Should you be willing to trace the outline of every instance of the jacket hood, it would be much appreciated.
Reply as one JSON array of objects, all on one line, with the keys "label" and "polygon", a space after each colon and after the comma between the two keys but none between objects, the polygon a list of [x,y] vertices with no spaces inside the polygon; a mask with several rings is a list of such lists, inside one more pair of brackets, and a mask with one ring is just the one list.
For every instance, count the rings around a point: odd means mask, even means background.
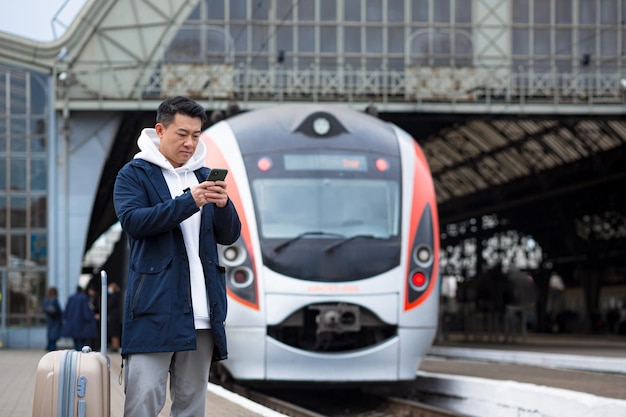
[{"label": "jacket hood", "polygon": [[[136,159],[142,159],[154,164],[166,170],[174,170],[171,164],[159,150],[160,140],[154,128],[144,128],[136,142],[140,150],[134,157]],[[204,142],[200,140],[192,157],[183,165],[175,170],[193,171],[204,166],[204,162],[207,150]]]}]

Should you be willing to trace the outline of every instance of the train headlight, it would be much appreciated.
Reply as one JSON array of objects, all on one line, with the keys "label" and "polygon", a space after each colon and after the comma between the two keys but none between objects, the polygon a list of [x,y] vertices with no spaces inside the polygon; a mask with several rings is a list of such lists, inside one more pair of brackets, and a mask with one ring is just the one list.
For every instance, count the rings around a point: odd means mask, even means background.
[{"label": "train headlight", "polygon": [[221,253],[221,261],[225,266],[232,267],[240,265],[243,263],[246,257],[246,252],[241,246],[237,245],[232,245],[221,248],[220,255]]},{"label": "train headlight", "polygon": [[414,254],[415,262],[419,265],[423,267],[427,267],[431,264],[433,259],[432,252],[430,248],[422,245],[416,248]]},{"label": "train headlight", "polygon": [[228,261],[232,262],[236,259],[238,255],[238,251],[237,248],[233,247],[229,247],[224,250],[224,258]]},{"label": "train headlight", "polygon": [[313,129],[314,131],[317,135],[322,136],[327,135],[330,130],[330,124],[329,120],[323,117],[318,117],[320,118],[316,118],[313,122]]},{"label": "train headlight", "polygon": [[428,283],[428,279],[424,272],[420,270],[415,270],[411,272],[409,283],[412,288],[417,291],[421,291],[427,287]]},{"label": "train headlight", "polygon": [[244,288],[249,286],[253,281],[253,275],[252,271],[248,268],[242,267],[238,267],[230,271],[229,277],[230,283],[233,287],[238,288]]}]

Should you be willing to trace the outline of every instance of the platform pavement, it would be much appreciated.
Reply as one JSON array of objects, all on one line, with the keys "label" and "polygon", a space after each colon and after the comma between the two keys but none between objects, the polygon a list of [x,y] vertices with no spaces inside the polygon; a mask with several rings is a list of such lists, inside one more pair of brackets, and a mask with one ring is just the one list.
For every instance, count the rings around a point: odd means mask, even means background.
[{"label": "platform pavement", "polygon": [[462,359],[486,362],[501,363],[559,369],[626,375],[626,337],[622,336],[602,334],[594,335],[532,334],[523,339],[506,340],[502,338],[488,337],[469,337],[460,332],[437,337],[435,344],[430,348],[429,356],[436,357]]},{"label": "platform pavement", "polygon": [[626,417],[626,338],[622,336],[599,334],[595,335],[529,334],[526,339],[507,340],[496,335],[467,336],[461,333],[441,335],[421,364],[418,373],[418,385],[422,396],[434,395],[440,402],[433,404],[474,416],[522,416],[533,415],[551,417]]},{"label": "platform pavement", "polygon": [[[46,351],[34,349],[26,350],[0,349],[0,417],[31,417],[37,364]],[[213,384],[209,384],[209,388],[207,392],[207,407],[205,416],[244,417],[284,417],[284,415],[262,406]],[[121,366],[121,358],[119,354],[109,354],[111,361],[111,417],[122,417],[124,396],[123,388],[119,381]],[[159,417],[168,417],[170,404],[169,400]]]},{"label": "platform pavement", "polygon": [[535,352],[576,355],[605,357],[626,358],[626,335],[599,334],[552,334],[530,333],[524,338],[519,335],[507,339],[503,334],[467,334],[460,332],[442,333],[437,335],[434,345],[445,347],[464,347]]},{"label": "platform pavement", "polygon": [[[626,337],[605,335],[549,335],[529,334],[526,340],[519,339],[507,341],[490,336],[469,337],[461,333],[441,335],[431,350],[431,354],[445,355],[471,355],[471,359],[481,359],[486,361],[515,363],[522,364],[526,361],[538,358],[559,358],[561,365],[574,364],[581,365],[583,358],[590,370],[605,370],[595,369],[608,363],[613,363],[612,372],[621,372],[617,365],[626,367]],[[32,413],[33,394],[35,382],[35,372],[39,359],[46,353],[42,350],[22,350],[0,349],[0,417],[30,417]],[[208,392],[207,415],[246,417],[262,416],[273,417],[282,415],[211,384]],[[111,400],[112,404],[111,417],[122,417],[123,387],[119,382],[121,359],[120,354],[111,354]],[[159,416],[166,417],[169,412],[169,403]],[[554,366],[554,362],[553,363],[533,364],[539,366]]]}]

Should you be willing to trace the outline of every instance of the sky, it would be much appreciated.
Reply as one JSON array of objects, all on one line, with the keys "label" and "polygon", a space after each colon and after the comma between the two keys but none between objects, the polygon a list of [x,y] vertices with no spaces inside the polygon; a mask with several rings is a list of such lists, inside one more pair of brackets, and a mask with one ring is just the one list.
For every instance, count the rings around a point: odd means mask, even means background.
[{"label": "sky", "polygon": [[[87,0],[17,0],[11,2],[10,7],[4,7],[0,16],[0,31],[6,32],[36,41],[47,42],[57,39],[63,35],[75,17]],[[52,23],[56,14],[57,19]]]}]

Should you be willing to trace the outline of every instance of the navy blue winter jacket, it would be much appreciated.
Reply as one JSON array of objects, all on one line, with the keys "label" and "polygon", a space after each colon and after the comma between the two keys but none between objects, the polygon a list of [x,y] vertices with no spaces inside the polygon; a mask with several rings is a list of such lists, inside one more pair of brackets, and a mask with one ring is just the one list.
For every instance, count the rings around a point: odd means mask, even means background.
[{"label": "navy blue winter jacket", "polygon": [[[179,224],[199,210],[189,191],[173,199],[159,167],[141,159],[133,159],[119,171],[114,188],[114,202],[116,213],[123,230],[127,233],[130,246],[128,277],[122,332],[122,354],[157,352],[172,352],[196,349],[196,343],[189,274],[189,264],[182,233]],[[213,360],[227,359],[227,348],[224,324],[227,308],[224,268],[219,265],[216,244],[230,245],[238,239],[241,227],[240,220],[230,199],[226,207],[218,208],[213,204],[205,205],[202,210],[199,248],[210,305],[210,320],[214,341]],[[199,182],[203,182],[209,172],[208,167],[194,171]]]}]

